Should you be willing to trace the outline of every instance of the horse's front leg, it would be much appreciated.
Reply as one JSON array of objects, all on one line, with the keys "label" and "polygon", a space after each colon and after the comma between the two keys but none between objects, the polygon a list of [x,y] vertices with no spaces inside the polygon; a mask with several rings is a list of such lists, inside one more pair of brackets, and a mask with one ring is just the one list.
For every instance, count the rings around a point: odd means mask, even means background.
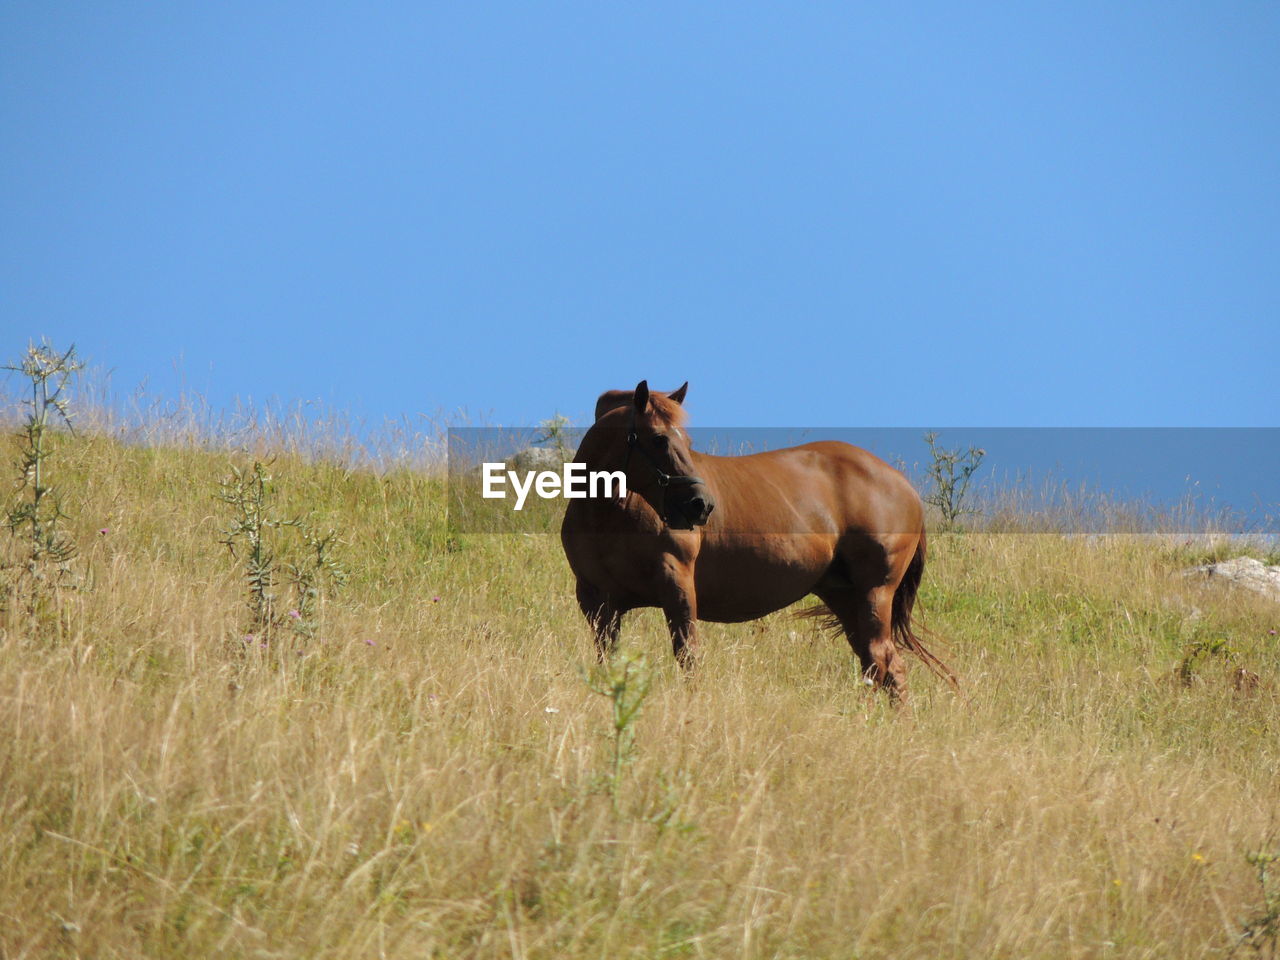
[{"label": "horse's front leg", "polygon": [[597,655],[600,662],[604,663],[616,647],[619,636],[622,612],[605,594],[580,579],[577,585],[577,597],[581,610],[594,630]]},{"label": "horse's front leg", "polygon": [[697,617],[697,605],[692,568],[667,568],[662,591],[662,608],[671,634],[673,651],[678,664],[687,672],[692,670],[695,665],[698,642],[696,621]]}]

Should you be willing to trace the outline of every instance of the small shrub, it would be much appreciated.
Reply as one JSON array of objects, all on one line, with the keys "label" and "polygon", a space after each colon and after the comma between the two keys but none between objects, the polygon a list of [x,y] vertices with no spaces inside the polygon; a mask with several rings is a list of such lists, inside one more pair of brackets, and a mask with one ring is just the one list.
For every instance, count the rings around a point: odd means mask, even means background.
[{"label": "small shrub", "polygon": [[570,422],[569,418],[557,413],[552,417],[539,423],[540,434],[533,441],[534,445],[548,448],[554,450],[561,461],[568,461],[573,452],[568,434],[570,427]]},{"label": "small shrub", "polygon": [[1179,683],[1188,687],[1194,682],[1197,670],[1201,664],[1213,660],[1225,661],[1229,666],[1235,659],[1238,653],[1229,644],[1226,638],[1217,637],[1205,639],[1199,639],[1192,642],[1185,648],[1184,655],[1175,668],[1175,676]]},{"label": "small shrub", "polygon": [[959,518],[979,511],[965,507],[965,500],[973,475],[979,467],[986,453],[984,449],[971,446],[966,450],[938,448],[937,441],[938,433],[932,431],[925,434],[924,438],[930,449],[931,460],[928,470],[933,490],[924,497],[925,502],[937,507],[941,514],[943,530],[957,530]]}]

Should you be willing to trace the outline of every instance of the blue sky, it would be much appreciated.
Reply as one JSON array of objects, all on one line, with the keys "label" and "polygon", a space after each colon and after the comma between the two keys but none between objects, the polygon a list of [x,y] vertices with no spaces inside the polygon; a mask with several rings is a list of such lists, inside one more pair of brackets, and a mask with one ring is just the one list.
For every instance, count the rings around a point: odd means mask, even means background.
[{"label": "blue sky", "polygon": [[110,370],[117,391],[197,389],[217,407],[241,397],[319,400],[367,419],[460,410],[495,423],[530,424],[558,410],[585,421],[598,391],[648,378],[658,388],[690,380],[689,408],[704,425],[1273,426],[1280,341],[1280,5],[1271,2],[1004,4],[603,4],[81,3],[8,1],[0,9],[0,347],[13,357],[31,336],[47,335]]}]

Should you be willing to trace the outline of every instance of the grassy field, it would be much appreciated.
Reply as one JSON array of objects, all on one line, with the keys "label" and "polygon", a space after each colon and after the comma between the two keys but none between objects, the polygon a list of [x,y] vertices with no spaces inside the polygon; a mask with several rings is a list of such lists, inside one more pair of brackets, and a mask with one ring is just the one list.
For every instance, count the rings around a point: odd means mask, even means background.
[{"label": "grassy field", "polygon": [[[960,697],[915,665],[912,713],[900,716],[855,681],[848,645],[785,613],[742,626],[704,625],[701,672],[689,681],[677,675],[657,611],[632,614],[622,644],[652,685],[634,725],[630,758],[615,771],[611,700],[591,690],[592,650],[558,541],[550,536],[448,535],[442,478],[427,472],[358,470],[280,450],[272,468],[277,515],[310,514],[316,529],[336,528],[347,585],[322,597],[310,637],[294,632],[283,585],[278,636],[266,647],[253,632],[243,571],[219,541],[232,512],[214,496],[230,465],[251,460],[188,443],[130,444],[94,432],[59,439],[51,465],[79,545],[74,588],[32,614],[11,594],[0,640],[0,957],[561,958],[1152,958],[1225,956],[1253,929],[1239,956],[1266,947],[1264,895],[1248,853],[1280,849],[1280,607],[1249,596],[1209,590],[1176,575],[1205,545],[1127,537],[973,534],[932,537],[921,607],[964,691]],[[19,557],[21,544],[4,534],[6,557]],[[1237,690],[1240,666],[1260,679]]]}]

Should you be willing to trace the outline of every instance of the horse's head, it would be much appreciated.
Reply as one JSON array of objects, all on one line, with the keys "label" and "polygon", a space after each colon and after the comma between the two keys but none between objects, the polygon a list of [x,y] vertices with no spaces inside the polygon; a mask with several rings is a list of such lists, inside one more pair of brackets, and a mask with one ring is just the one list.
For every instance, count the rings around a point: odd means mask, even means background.
[{"label": "horse's head", "polygon": [[597,401],[597,424],[609,427],[621,427],[626,447],[621,451],[623,468],[627,475],[628,488],[653,494],[649,499],[666,524],[677,529],[688,529],[706,524],[715,504],[707,485],[694,471],[688,435],[683,428],[686,417],[682,404],[688,387],[687,383],[669,394],[650,391],[646,381],[641,381],[633,391],[608,391]]}]

